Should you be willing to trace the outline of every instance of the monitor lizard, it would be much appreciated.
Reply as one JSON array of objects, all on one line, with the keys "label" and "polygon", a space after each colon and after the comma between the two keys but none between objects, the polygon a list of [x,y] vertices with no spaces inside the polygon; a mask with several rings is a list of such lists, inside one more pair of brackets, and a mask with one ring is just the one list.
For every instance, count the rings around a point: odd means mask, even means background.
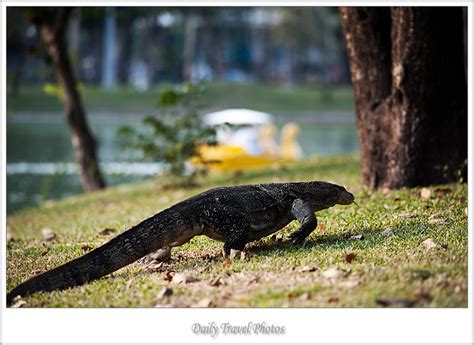
[{"label": "monitor lizard", "polygon": [[295,243],[302,243],[317,226],[316,212],[333,206],[337,204],[348,205],[354,202],[354,196],[343,187],[328,182],[314,181],[309,182],[279,183],[222,187],[209,190],[178,203],[154,215],[115,237],[101,246],[82,256],[36,276],[20,284],[7,294],[7,306],[11,304],[16,296],[24,297],[35,292],[59,290],[84,284],[113,272],[161,248],[178,246],[190,241],[194,236],[203,235],[224,243],[224,253],[228,255],[232,249],[243,250],[247,243],[258,240],[281,229],[294,220],[298,220],[301,226],[288,237]]}]

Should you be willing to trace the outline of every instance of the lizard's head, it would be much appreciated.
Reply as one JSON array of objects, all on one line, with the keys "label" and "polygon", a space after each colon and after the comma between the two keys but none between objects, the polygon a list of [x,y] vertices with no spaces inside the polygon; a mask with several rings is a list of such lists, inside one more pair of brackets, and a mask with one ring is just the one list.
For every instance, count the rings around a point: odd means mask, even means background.
[{"label": "lizard's head", "polygon": [[320,205],[324,207],[330,207],[336,204],[348,205],[354,202],[354,195],[346,190],[343,186],[338,185],[326,182],[319,181],[315,181],[308,184],[309,188],[306,189],[305,194],[311,194],[311,199],[315,201]]},{"label": "lizard's head", "polygon": [[347,191],[344,187],[336,185],[334,185],[337,189],[336,195],[337,193],[337,199],[336,203],[339,204],[344,205],[348,205],[354,202],[355,198],[353,194]]}]

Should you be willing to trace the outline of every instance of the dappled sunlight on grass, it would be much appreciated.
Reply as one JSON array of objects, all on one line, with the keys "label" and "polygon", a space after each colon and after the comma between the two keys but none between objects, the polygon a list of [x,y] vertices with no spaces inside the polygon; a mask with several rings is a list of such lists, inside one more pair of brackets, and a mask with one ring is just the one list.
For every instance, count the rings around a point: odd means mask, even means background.
[{"label": "dappled sunlight on grass", "polygon": [[[288,181],[327,180],[341,184],[354,193],[359,206],[337,206],[317,213],[319,226],[303,245],[293,245],[285,237],[299,226],[296,220],[276,234],[248,245],[245,259],[224,260],[221,253],[222,244],[202,236],[173,250],[172,259],[154,267],[146,267],[140,263],[135,263],[95,282],[63,291],[36,294],[25,299],[28,306],[123,307],[151,307],[156,305],[183,307],[198,305],[203,299],[211,298],[210,306],[270,307],[289,306],[312,307],[374,307],[378,306],[467,307],[467,184],[455,184],[430,188],[430,197],[422,198],[418,188],[383,193],[371,191],[360,184],[359,163],[356,157],[317,158],[284,166],[235,174],[227,173],[212,174],[199,180],[196,187],[184,189],[164,189],[164,182],[159,180],[121,186],[97,193],[74,197],[17,213],[7,218],[8,229],[13,239],[7,245],[7,289],[31,276],[81,255],[149,216],[203,190],[222,185]],[[182,272],[195,278],[195,282],[178,284],[168,280],[172,272]],[[50,241],[42,240],[42,228],[52,228],[56,237]],[[156,298],[157,293],[166,285],[174,289],[171,296]],[[434,247],[425,246],[426,239],[432,239]]]}]

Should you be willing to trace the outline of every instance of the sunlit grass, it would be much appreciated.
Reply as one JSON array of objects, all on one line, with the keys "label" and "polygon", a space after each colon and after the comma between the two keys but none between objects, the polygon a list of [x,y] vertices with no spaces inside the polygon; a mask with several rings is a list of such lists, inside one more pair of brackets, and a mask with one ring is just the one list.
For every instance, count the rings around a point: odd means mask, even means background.
[{"label": "sunlit grass", "polygon": [[[47,306],[52,307],[150,307],[157,304],[184,307],[192,306],[207,298],[211,300],[211,306],[270,307],[289,306],[312,307],[373,307],[382,305],[428,307],[467,307],[467,284],[468,234],[466,209],[467,205],[467,184],[455,184],[430,188],[431,196],[427,199],[420,198],[420,189],[405,189],[385,194],[366,189],[360,182],[358,159],[353,157],[319,159],[258,171],[248,171],[240,175],[224,174],[212,175],[199,181],[199,187],[180,189],[166,189],[160,179],[112,188],[102,192],[74,197],[17,213],[6,220],[13,239],[7,246],[7,285],[9,289],[31,276],[81,255],[90,247],[95,247],[152,214],[192,195],[218,185],[311,180],[325,180],[344,185],[355,194],[360,206],[337,206],[318,213],[319,226],[304,245],[294,245],[279,237],[269,237],[248,245],[248,256],[242,261],[226,262],[221,256],[222,244],[204,237],[196,237],[191,242],[173,250],[172,260],[155,269],[147,269],[140,263],[133,264],[99,280],[83,286],[51,293],[39,293],[25,299],[29,307]],[[196,277],[201,281],[187,284],[169,283],[165,278],[169,271],[183,272]],[[48,227],[54,231],[56,238],[50,242],[42,242],[41,229]],[[164,286],[172,287],[173,295],[160,300],[155,297]],[[286,235],[298,227],[297,222],[293,222],[279,233]],[[438,244],[430,250],[422,244],[429,237]],[[115,233],[104,236],[99,233],[106,228],[115,229]],[[209,283],[219,275],[222,285],[213,286]],[[351,263],[345,258],[351,252],[356,257]],[[341,275],[331,279],[330,270]]]}]

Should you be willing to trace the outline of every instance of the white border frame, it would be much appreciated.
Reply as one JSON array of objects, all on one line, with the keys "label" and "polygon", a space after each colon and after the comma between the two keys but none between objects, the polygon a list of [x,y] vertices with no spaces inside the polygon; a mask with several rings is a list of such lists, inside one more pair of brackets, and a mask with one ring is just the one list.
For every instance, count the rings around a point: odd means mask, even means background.
[{"label": "white border frame", "polygon": [[[334,343],[380,342],[401,343],[469,343],[473,342],[472,323],[472,231],[473,227],[472,206],[469,206],[469,235],[468,308],[452,309],[361,309],[278,308],[270,309],[221,308],[217,309],[13,309],[5,307],[6,275],[6,124],[6,101],[1,101],[1,187],[2,199],[1,265],[2,283],[0,287],[1,312],[2,316],[1,341],[7,343],[104,343],[181,343],[185,342],[208,343],[231,343],[249,341],[257,343],[267,342],[276,343],[307,343],[311,342]],[[199,1],[109,1],[40,1],[3,1],[0,16],[2,51],[2,100],[6,100],[6,6],[57,6],[61,5],[82,6],[296,6],[397,6],[468,6],[468,119],[469,139],[468,164],[469,180],[473,182],[472,163],[472,54],[472,3],[468,1],[411,2],[407,1],[362,2],[358,1],[325,2],[303,1],[290,2],[284,1],[233,1],[227,2]],[[246,325],[249,321],[286,326],[285,336],[220,336],[214,340],[209,336],[195,336],[191,331],[192,324],[198,322],[205,324],[212,322],[229,322],[235,325]],[[469,187],[468,204],[473,206],[473,193]]]}]

